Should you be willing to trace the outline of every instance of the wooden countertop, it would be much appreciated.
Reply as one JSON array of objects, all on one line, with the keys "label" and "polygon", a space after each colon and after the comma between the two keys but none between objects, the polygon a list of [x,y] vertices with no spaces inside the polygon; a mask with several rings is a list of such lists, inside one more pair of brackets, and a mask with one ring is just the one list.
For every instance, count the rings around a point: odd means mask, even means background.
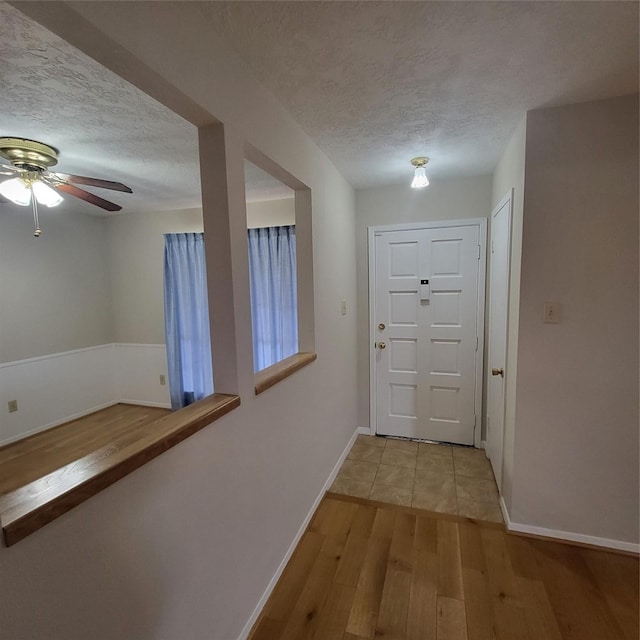
[{"label": "wooden countertop", "polygon": [[0,497],[0,523],[5,544],[11,546],[105,488],[224,415],[240,405],[239,396],[216,393],[183,409],[160,418],[153,423],[153,430],[134,427],[118,435],[108,444],[33,481]]}]

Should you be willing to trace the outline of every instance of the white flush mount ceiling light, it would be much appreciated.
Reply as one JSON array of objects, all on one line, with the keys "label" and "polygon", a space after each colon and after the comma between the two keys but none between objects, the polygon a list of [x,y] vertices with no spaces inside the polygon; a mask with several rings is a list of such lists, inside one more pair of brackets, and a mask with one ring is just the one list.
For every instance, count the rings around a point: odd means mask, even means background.
[{"label": "white flush mount ceiling light", "polygon": [[416,157],[411,160],[411,164],[415,167],[415,171],[413,180],[410,188],[419,189],[429,186],[429,181],[426,175],[425,166],[430,159],[426,157]]},{"label": "white flush mount ceiling light", "polygon": [[38,237],[42,234],[39,225],[37,203],[51,208],[59,205],[63,200],[60,191],[111,212],[120,211],[122,207],[76,186],[80,184],[128,193],[132,193],[131,189],[122,183],[75,175],[51,172],[50,168],[57,164],[58,150],[52,147],[36,141],[20,138],[0,137],[0,157],[8,160],[11,164],[0,164],[0,176],[11,176],[0,182],[0,204],[7,200],[21,206],[32,205],[35,227],[34,235]]}]

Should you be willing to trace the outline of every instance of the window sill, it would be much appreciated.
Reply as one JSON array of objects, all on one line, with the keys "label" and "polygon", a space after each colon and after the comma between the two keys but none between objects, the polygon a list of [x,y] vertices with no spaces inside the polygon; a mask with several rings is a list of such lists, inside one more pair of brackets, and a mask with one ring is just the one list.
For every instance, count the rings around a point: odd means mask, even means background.
[{"label": "window sill", "polygon": [[214,394],[179,411],[163,417],[156,421],[153,436],[141,431],[140,437],[132,442],[132,438],[135,434],[135,427],[124,436],[101,448],[14,491],[0,496],[0,519],[5,545],[11,546],[99,492],[239,406],[241,401],[237,395]]},{"label": "window sill", "polygon": [[290,376],[294,373],[317,359],[317,354],[304,352],[299,352],[255,374],[255,396],[260,394],[276,384]]}]

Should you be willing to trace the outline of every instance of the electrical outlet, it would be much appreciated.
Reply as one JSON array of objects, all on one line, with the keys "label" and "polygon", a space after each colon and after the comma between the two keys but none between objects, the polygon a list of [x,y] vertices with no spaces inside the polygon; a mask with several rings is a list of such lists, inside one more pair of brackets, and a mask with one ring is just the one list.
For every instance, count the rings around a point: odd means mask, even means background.
[{"label": "electrical outlet", "polygon": [[17,412],[18,410],[18,405],[17,400],[12,400],[8,401],[8,409],[9,413]]},{"label": "electrical outlet", "polygon": [[166,376],[163,374],[162,374],[159,376],[160,380],[160,385],[162,386],[166,385]]}]

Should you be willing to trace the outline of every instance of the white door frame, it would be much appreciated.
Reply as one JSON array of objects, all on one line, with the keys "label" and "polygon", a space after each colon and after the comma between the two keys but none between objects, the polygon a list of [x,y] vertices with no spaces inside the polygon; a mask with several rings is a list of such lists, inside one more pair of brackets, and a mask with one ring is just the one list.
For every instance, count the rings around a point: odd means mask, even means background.
[{"label": "white door frame", "polygon": [[474,431],[474,444],[475,448],[481,448],[481,428],[483,411],[482,402],[484,350],[484,330],[485,308],[487,218],[470,218],[468,219],[434,221],[372,226],[368,228],[368,258],[369,294],[369,355],[370,365],[369,370],[370,382],[369,386],[370,394],[370,431],[373,436],[377,433],[377,394],[375,380],[375,309],[375,266],[376,262],[375,247],[375,234],[392,232],[466,226],[477,226],[479,230],[480,256],[478,269],[477,306],[477,315],[476,322],[478,345],[476,352],[475,376],[474,411],[476,417]]},{"label": "white door frame", "polygon": [[[511,188],[508,192],[498,203],[491,213],[492,225],[494,216],[508,204],[507,215],[507,225],[508,225],[506,254],[507,258],[507,283],[505,295],[505,320],[504,351],[505,355],[504,370],[504,380],[502,412],[502,427],[501,459],[497,461],[490,460],[492,466],[500,464],[500,480],[497,484],[500,495],[502,495],[502,485],[504,466],[504,440],[506,409],[506,396],[508,377],[507,360],[509,343],[508,339],[509,327],[509,310],[511,279],[511,260],[513,217],[513,202],[515,189]],[[489,332],[489,342],[487,352],[487,376],[491,375],[489,369],[493,366],[490,358],[491,354],[490,331],[493,316],[491,302],[491,290],[489,296],[488,320]],[[489,411],[490,407],[489,396],[489,384],[487,384],[487,431],[489,431]],[[489,280],[491,283],[491,269],[494,265],[490,264]],[[489,433],[486,435],[488,441]]]}]

